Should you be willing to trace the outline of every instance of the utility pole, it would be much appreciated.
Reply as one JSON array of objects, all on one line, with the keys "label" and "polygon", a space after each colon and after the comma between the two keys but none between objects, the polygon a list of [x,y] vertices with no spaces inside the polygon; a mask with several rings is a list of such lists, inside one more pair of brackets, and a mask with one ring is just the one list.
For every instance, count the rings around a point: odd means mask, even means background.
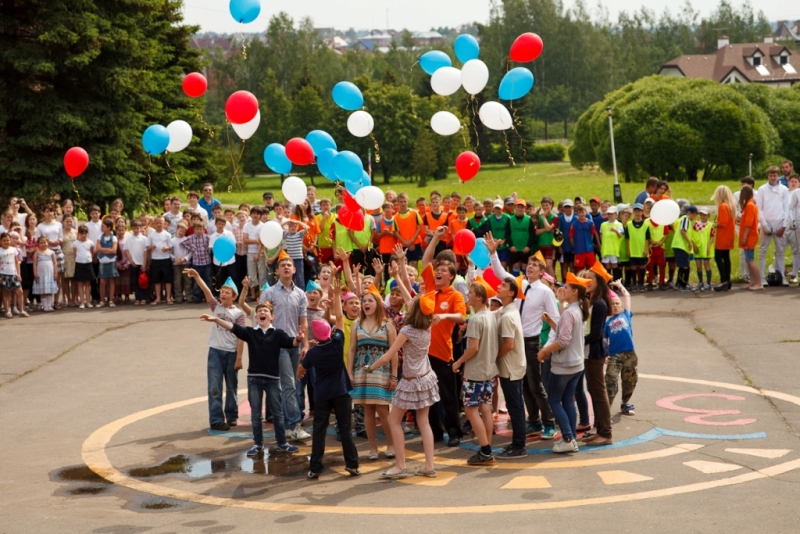
[{"label": "utility pole", "polygon": [[619,184],[615,152],[614,136],[612,114],[612,110],[611,106],[606,107],[609,123],[610,136],[614,177],[613,195],[615,203],[622,203],[622,199],[621,188]]},{"label": "utility pole", "polygon": [[749,171],[748,175],[752,177],[753,172],[752,171],[752,162],[753,154],[751,153],[749,153]]}]

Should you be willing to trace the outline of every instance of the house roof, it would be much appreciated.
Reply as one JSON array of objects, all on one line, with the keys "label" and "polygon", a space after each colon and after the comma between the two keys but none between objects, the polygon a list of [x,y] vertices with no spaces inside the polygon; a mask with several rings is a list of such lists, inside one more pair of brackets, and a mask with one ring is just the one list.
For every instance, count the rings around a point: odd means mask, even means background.
[{"label": "house roof", "polygon": [[788,21],[779,21],[775,34],[776,39],[792,39],[796,41],[800,41],[800,20],[794,22],[792,26]]},{"label": "house roof", "polygon": [[[777,43],[748,43],[744,44],[729,44],[709,54],[680,56],[662,65],[662,70],[668,68],[676,68],[687,77],[713,80],[717,82],[722,82],[734,68],[745,78],[751,82],[800,81],[800,55],[794,54],[781,44]],[[785,49],[789,54],[788,62],[795,69],[793,74],[772,58],[779,55]],[[755,66],[746,59],[753,56],[758,50],[762,56],[762,64],[766,69],[766,75],[760,73]]]}]

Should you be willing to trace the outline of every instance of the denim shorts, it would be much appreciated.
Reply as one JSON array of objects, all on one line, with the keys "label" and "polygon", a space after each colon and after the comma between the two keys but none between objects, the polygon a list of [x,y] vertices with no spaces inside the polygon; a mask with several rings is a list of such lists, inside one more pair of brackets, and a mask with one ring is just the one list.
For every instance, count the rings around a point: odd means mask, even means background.
[{"label": "denim shorts", "polygon": [[491,405],[493,396],[494,388],[492,380],[486,381],[472,381],[468,380],[463,382],[462,391],[463,405],[466,407],[477,407],[481,404],[487,404]]},{"label": "denim shorts", "polygon": [[743,249],[745,261],[750,262],[755,260],[755,249]]}]

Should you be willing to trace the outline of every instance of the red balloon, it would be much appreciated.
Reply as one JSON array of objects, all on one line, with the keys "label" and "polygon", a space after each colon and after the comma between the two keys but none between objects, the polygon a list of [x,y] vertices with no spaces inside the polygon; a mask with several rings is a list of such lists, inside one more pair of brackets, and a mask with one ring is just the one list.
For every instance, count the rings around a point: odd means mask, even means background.
[{"label": "red balloon", "polygon": [[496,291],[502,283],[502,282],[495,274],[492,268],[488,268],[483,271],[482,275],[485,281]]},{"label": "red balloon", "polygon": [[207,80],[203,75],[197,72],[194,72],[187,75],[183,80],[182,87],[185,94],[191,98],[197,98],[203,96],[207,89]]},{"label": "red balloon", "polygon": [[470,229],[462,229],[457,232],[454,237],[454,253],[461,255],[468,254],[473,250],[476,244],[476,236]]},{"label": "red balloon", "polygon": [[480,169],[480,159],[474,152],[466,151],[460,154],[457,158],[455,164],[456,171],[460,179],[465,182],[476,176]]},{"label": "red balloon", "polygon": [[543,41],[536,33],[524,33],[517,38],[512,45],[510,51],[510,56],[511,60],[522,63],[533,61],[539,57],[543,50]]},{"label": "red balloon", "polygon": [[345,205],[340,207],[337,215],[340,223],[350,230],[357,231],[363,230],[365,226],[365,217],[363,212],[360,208],[356,210],[352,210]]},{"label": "red balloon", "polygon": [[344,202],[346,207],[351,211],[360,211],[361,207],[353,196],[349,192],[345,190],[344,195]]},{"label": "red balloon", "polygon": [[314,151],[309,142],[302,138],[293,138],[286,143],[285,150],[287,158],[292,162],[298,165],[306,165],[313,164],[315,160]]},{"label": "red balloon", "polygon": [[255,96],[251,93],[247,91],[237,91],[230,96],[227,101],[225,107],[225,111],[228,121],[234,124],[244,124],[250,122],[256,115],[258,111],[258,102]]},{"label": "red balloon", "polygon": [[74,179],[82,174],[88,166],[89,162],[89,157],[87,152],[83,148],[77,147],[71,147],[66,153],[64,157],[64,166],[67,173],[72,179]]}]

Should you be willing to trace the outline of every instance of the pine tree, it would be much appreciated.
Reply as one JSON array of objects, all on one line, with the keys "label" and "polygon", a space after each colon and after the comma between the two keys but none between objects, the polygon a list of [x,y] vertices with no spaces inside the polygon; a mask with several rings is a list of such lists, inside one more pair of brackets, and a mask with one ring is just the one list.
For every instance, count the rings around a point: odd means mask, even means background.
[{"label": "pine tree", "polygon": [[414,173],[420,180],[419,185],[424,188],[427,184],[427,179],[433,175],[437,168],[437,156],[434,142],[432,136],[427,127],[420,128],[415,141],[412,156],[411,166]]}]

